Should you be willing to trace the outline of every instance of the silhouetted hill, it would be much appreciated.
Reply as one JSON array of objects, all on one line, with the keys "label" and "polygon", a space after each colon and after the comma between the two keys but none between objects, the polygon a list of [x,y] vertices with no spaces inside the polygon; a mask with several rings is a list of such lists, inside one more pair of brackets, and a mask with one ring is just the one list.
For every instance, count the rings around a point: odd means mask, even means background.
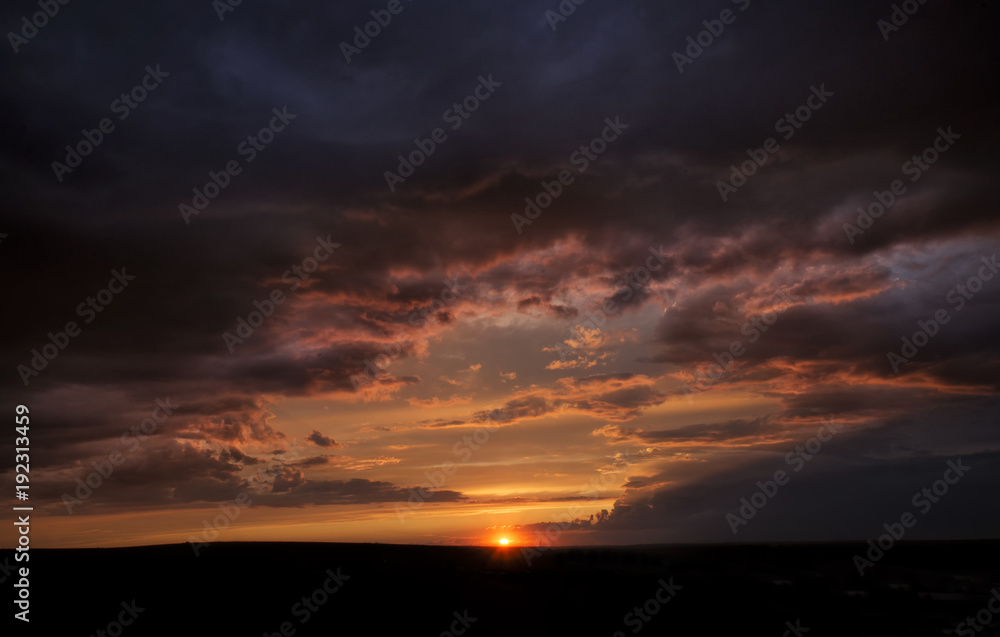
[{"label": "silhouetted hill", "polygon": [[[217,543],[202,549],[198,557],[189,545],[107,549],[32,550],[31,555],[32,634],[39,634],[56,619],[64,629],[46,635],[96,635],[119,618],[131,621],[121,635],[279,635],[284,621],[286,635],[442,635],[495,636],[632,635],[794,635],[789,626],[807,626],[809,635],[951,635],[960,621],[986,607],[993,589],[1000,589],[999,541],[899,544],[861,578],[851,559],[865,547],[858,544],[565,548],[548,550],[528,563],[517,548],[301,543]],[[997,635],[1000,621],[977,635]],[[12,551],[1,552],[0,562],[11,563]],[[312,596],[312,608],[301,602]],[[10,595],[10,575],[4,585]]]}]

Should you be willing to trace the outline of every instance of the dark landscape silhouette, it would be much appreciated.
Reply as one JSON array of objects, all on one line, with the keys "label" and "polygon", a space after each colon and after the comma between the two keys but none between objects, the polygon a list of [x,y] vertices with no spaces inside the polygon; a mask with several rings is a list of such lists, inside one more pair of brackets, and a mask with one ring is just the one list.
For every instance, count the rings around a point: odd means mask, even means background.
[{"label": "dark landscape silhouette", "polygon": [[[791,626],[807,627],[809,636],[943,635],[984,607],[1000,581],[997,541],[900,543],[861,578],[851,557],[865,547],[859,543],[773,545],[597,547],[548,549],[528,565],[519,548],[320,543],[219,543],[203,548],[197,558],[189,544],[107,549],[34,550],[32,554],[34,630],[69,616],[81,634],[96,634],[133,602],[140,611],[123,635],[280,635],[282,623],[296,635],[422,635],[467,634],[471,637],[553,635],[791,635]],[[666,604],[647,604],[664,582],[679,588]],[[313,595],[325,585],[334,593]],[[975,634],[997,635],[995,627]],[[301,601],[311,597],[314,611]]]}]

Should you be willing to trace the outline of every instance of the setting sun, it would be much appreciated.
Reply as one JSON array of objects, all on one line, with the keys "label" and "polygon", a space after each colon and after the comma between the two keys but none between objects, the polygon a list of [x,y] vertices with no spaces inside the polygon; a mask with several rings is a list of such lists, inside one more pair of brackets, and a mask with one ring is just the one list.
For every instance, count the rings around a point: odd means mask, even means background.
[{"label": "setting sun", "polygon": [[509,541],[507,538],[502,538],[498,541],[502,545],[508,545]]}]

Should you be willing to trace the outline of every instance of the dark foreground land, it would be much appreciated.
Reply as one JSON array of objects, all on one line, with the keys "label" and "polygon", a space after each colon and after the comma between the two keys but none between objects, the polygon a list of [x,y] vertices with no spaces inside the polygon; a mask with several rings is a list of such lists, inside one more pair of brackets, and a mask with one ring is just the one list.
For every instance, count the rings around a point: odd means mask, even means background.
[{"label": "dark foreground land", "polygon": [[[7,602],[7,634],[86,635],[178,635],[259,636],[284,635],[516,636],[713,635],[807,636],[916,635],[1000,635],[1000,612],[982,631],[955,632],[966,617],[987,609],[992,590],[1000,591],[1000,541],[899,544],[860,578],[851,559],[863,544],[716,546],[667,546],[551,549],[527,564],[519,548],[439,547],[368,544],[220,543],[203,548],[197,557],[189,545],[79,550],[32,550],[30,559],[31,629],[10,620],[15,606]],[[4,596],[11,600],[15,575],[5,577]],[[0,563],[12,563],[12,551],[1,551]]]}]

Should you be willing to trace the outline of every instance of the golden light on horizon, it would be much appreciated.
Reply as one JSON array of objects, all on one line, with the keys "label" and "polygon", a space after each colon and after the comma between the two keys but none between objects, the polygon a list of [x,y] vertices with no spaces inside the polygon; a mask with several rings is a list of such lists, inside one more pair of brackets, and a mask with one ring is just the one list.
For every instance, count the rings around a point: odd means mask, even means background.
[{"label": "golden light on horizon", "polygon": [[509,540],[506,538],[502,538],[498,541],[502,545],[507,545],[509,544]]}]

